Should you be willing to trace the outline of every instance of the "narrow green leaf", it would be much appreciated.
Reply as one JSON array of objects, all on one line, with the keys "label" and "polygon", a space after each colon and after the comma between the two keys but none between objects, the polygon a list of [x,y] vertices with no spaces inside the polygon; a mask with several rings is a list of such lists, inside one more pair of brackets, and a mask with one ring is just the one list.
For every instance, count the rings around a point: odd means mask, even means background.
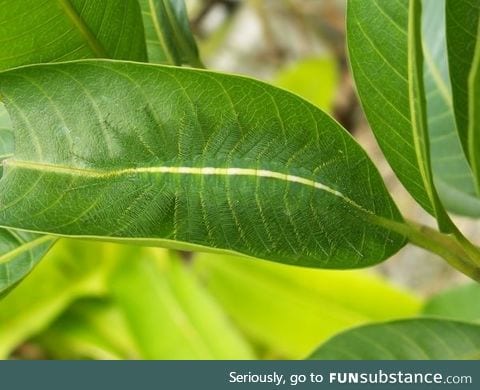
[{"label": "narrow green leaf", "polygon": [[437,218],[440,228],[445,231],[452,230],[452,225],[438,198],[433,182],[430,161],[423,77],[423,61],[421,37],[421,0],[407,0],[401,1],[379,0],[367,2],[360,0],[350,0],[348,4],[347,23],[348,45],[352,69],[359,95],[369,122],[386,157],[396,174],[407,189],[422,207]]},{"label": "narrow green leaf", "polygon": [[116,303],[123,314],[130,332],[139,348],[143,358],[150,359],[246,359],[253,358],[252,352],[239,334],[232,326],[216,303],[198,282],[193,275],[174,254],[164,250],[145,249],[145,256],[134,260],[127,259],[119,266],[111,281],[111,286]]},{"label": "narrow green leaf", "polygon": [[48,354],[48,358],[61,359],[139,359],[141,355],[129,331],[125,318],[117,306],[113,305],[110,301],[97,299],[83,299],[75,303],[56,321],[44,332],[34,339]]},{"label": "narrow green leaf", "polygon": [[479,39],[478,32],[480,16],[480,4],[475,0],[446,0],[446,30],[449,64],[453,97],[454,108],[458,131],[465,153],[469,155],[469,112],[471,103],[469,101],[469,76],[473,65],[476,48]]},{"label": "narrow green leaf", "polygon": [[87,245],[80,241],[72,241],[62,240],[50,251],[46,257],[28,277],[22,283],[0,302],[0,359],[8,357],[9,353],[23,341],[45,329],[48,325],[76,299],[83,296],[95,296],[106,293],[106,278],[112,265],[111,260],[111,251],[119,247],[123,250],[121,246],[110,244],[91,243]]},{"label": "narrow green leaf", "polygon": [[294,95],[251,79],[188,69],[102,60],[25,67],[0,74],[0,90],[16,128],[16,154],[4,162],[5,172],[0,185],[0,225],[56,234],[142,241],[176,248],[214,250],[306,266],[334,268],[362,267],[383,261],[405,244],[404,238],[385,227],[401,218],[377,171],[364,152],[345,130],[323,112]]},{"label": "narrow green leaf", "polygon": [[363,326],[345,332],[334,337],[318,348],[309,359],[328,360],[476,360],[480,359],[480,325],[450,320],[430,319],[411,319]]},{"label": "narrow green leaf", "polygon": [[124,59],[141,61],[146,60],[146,49],[140,9],[136,0],[99,0],[95,1],[81,0],[24,0],[20,1],[0,0],[1,17],[0,28],[0,69],[6,69],[26,64],[52,62],[95,57]]},{"label": "narrow green leaf", "polygon": [[[480,23],[478,23],[476,37],[477,38],[474,56],[468,82],[468,94],[469,124],[468,131],[469,155],[473,171],[474,171],[476,180],[477,190],[480,194]],[[477,16],[480,16],[480,4],[476,3]]]},{"label": "narrow green leaf", "polygon": [[434,296],[426,303],[423,309],[423,314],[468,321],[480,320],[480,286],[476,283],[472,283],[456,287]]},{"label": "narrow green leaf", "polygon": [[198,254],[194,259],[194,268],[203,279],[208,289],[222,305],[225,310],[246,333],[267,352],[267,357],[302,358],[321,342],[342,330],[363,323],[412,316],[417,314],[421,305],[420,300],[411,294],[397,289],[374,275],[358,271],[334,271],[318,270],[287,266],[268,262],[257,262],[237,257],[208,254]]},{"label": "narrow green leaf", "polygon": [[445,0],[423,0],[424,9],[422,13],[423,21],[423,44],[425,60],[424,67],[425,89],[427,100],[428,124],[431,149],[431,156],[434,179],[440,198],[447,209],[455,213],[476,217],[480,216],[480,200],[477,196],[473,174],[463,150],[457,130],[453,109],[452,96],[449,74],[445,30]]},{"label": "narrow green leaf", "polygon": [[141,6],[146,37],[149,61],[155,63],[177,65],[190,65],[196,67],[203,67],[202,63],[199,57],[198,49],[194,38],[191,31],[187,12],[184,0],[139,0]]}]

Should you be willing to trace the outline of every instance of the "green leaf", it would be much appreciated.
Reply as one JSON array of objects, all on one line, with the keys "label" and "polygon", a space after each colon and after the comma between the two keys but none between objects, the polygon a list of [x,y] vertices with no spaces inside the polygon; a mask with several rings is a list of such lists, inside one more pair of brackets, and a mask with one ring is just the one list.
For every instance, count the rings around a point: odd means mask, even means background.
[{"label": "green leaf", "polygon": [[140,353],[129,331],[125,318],[117,306],[113,305],[110,301],[97,299],[83,299],[75,303],[56,321],[44,332],[34,339],[48,354],[49,358],[60,359],[141,359]]},{"label": "green leaf", "polygon": [[234,257],[208,254],[200,254],[195,257],[193,262],[195,269],[204,280],[207,287],[231,317],[248,335],[265,349],[268,357],[282,357],[291,359],[302,358],[321,342],[344,329],[367,322],[398,318],[416,315],[420,309],[421,303],[417,297],[393,287],[374,275],[358,271],[332,271],[308,269]]},{"label": "green leaf", "polygon": [[434,296],[426,303],[423,309],[423,314],[468,321],[480,320],[480,286],[476,283],[472,283],[456,287]]},{"label": "green leaf", "polygon": [[435,183],[442,201],[447,209],[455,213],[473,216],[480,216],[480,200],[477,196],[472,172],[462,148],[457,130],[454,116],[449,74],[445,34],[445,0],[424,0],[423,25],[423,44],[425,57],[424,72],[428,114],[428,122],[431,150],[431,157]]},{"label": "green leaf", "polygon": [[338,69],[334,59],[330,57],[320,57],[316,58],[310,58],[299,61],[283,69],[276,75],[273,83],[277,86],[284,88],[292,92],[296,93],[325,111],[331,112],[339,79]]},{"label": "green leaf", "polygon": [[[2,19],[0,26],[0,70],[27,64],[96,57],[108,57],[141,61],[147,58],[140,8],[136,0],[127,0],[120,2],[113,0],[48,0],[44,1],[30,0],[14,1],[0,0]],[[19,247],[20,257],[10,264],[0,264],[0,295],[12,287],[6,281],[13,284],[17,282],[31,270],[34,264],[38,263],[49,244],[36,250],[24,253]],[[14,141],[9,116],[0,101],[0,162],[12,155]],[[19,234],[1,229],[0,237],[8,237],[0,245],[10,249],[14,253],[12,245],[15,241],[9,237]],[[36,237],[35,242],[46,242],[53,239],[44,239]],[[25,255],[31,263],[27,267]],[[12,258],[4,252],[5,258]],[[3,172],[3,164],[0,171]]]},{"label": "green leaf", "polygon": [[26,64],[52,62],[95,57],[124,59],[141,61],[146,60],[146,49],[140,9],[136,0],[124,0],[120,2],[113,0],[48,0],[44,1],[32,0],[13,1],[1,0],[2,20],[0,27],[0,69],[6,69]]},{"label": "green leaf", "polygon": [[455,115],[459,134],[465,153],[469,156],[469,112],[471,103],[469,100],[469,76],[473,65],[476,48],[478,45],[478,32],[480,16],[480,6],[478,2],[474,0],[446,0],[446,31],[449,63],[451,82]]},{"label": "green leaf", "polygon": [[0,297],[6,294],[10,288],[22,280],[35,266],[56,240],[56,237],[46,236],[11,230],[0,229]]},{"label": "green leaf", "polygon": [[123,250],[122,246],[110,244],[91,243],[87,245],[80,241],[73,241],[61,240],[48,254],[32,273],[22,283],[0,302],[0,359],[8,357],[9,353],[21,342],[43,330],[77,298],[85,296],[96,296],[105,294],[107,282],[106,278],[109,274],[112,263],[112,251],[118,250],[117,246]]},{"label": "green leaf", "polygon": [[401,218],[378,173],[366,154],[340,126],[320,110],[289,93],[250,79],[188,69],[109,61],[82,61],[77,63],[41,65],[0,73],[0,90],[16,128],[16,154],[4,162],[5,172],[0,185],[0,225],[56,234],[137,241],[177,248],[229,252],[305,266],[337,268],[364,267],[383,260],[404,246],[404,238],[382,226],[397,223]]},{"label": "green leaf", "polygon": [[194,38],[191,31],[187,11],[185,5],[184,0],[139,0],[141,6],[146,37],[149,61],[155,63],[177,65],[183,65],[185,64],[197,67],[203,67],[202,63],[199,57],[198,49]]},{"label": "green leaf", "polygon": [[362,0],[350,0],[348,4],[347,21],[347,29],[349,56],[358,92],[366,114],[373,131],[387,159],[400,180],[415,199],[422,207],[437,218],[440,228],[445,231],[452,231],[452,225],[438,198],[433,182],[430,162],[423,77],[423,60],[421,40],[421,4],[419,0],[400,1],[380,0],[366,2]]},{"label": "green leaf", "polygon": [[164,250],[145,249],[145,255],[134,260],[127,259],[121,263],[111,281],[111,286],[116,303],[120,308],[132,336],[139,348],[142,357],[146,359],[245,359],[254,358],[251,350],[227,319],[218,305],[198,282],[192,273],[174,254]]},{"label": "green leaf", "polygon": [[[468,133],[469,151],[469,155],[473,171],[474,171],[476,180],[477,190],[480,194],[480,23],[478,23],[476,47],[471,70],[468,82],[468,93],[469,124]],[[477,17],[480,13],[480,7],[478,3],[476,4]]]},{"label": "green leaf", "polygon": [[475,360],[480,359],[480,325],[449,320],[431,319],[410,319],[363,326],[347,331],[332,338],[314,352],[310,359],[327,360]]}]

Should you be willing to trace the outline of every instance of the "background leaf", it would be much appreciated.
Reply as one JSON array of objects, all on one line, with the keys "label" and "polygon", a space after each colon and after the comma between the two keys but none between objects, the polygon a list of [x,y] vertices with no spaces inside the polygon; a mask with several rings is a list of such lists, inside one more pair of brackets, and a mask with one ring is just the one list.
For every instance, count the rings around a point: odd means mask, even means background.
[{"label": "background leaf", "polygon": [[336,62],[334,58],[326,57],[315,57],[301,60],[288,66],[277,73],[272,84],[298,94],[318,107],[327,112],[331,112],[333,108],[333,103],[338,83],[339,76]]},{"label": "background leaf", "polygon": [[[382,261],[404,245],[404,238],[382,226],[402,220],[377,171],[364,152],[342,128],[324,113],[294,95],[250,79],[187,69],[107,61],[88,61],[76,63],[44,65],[14,70],[0,74],[0,89],[18,132],[15,157],[7,161],[0,192],[1,204],[0,220],[3,225],[65,235],[128,239],[187,249],[209,248],[305,266],[336,268],[362,267]],[[80,87],[72,91],[71,82]]]},{"label": "background leaf", "polygon": [[435,182],[440,196],[447,209],[458,214],[465,214],[471,216],[480,216],[480,200],[476,193],[473,175],[462,148],[457,130],[455,121],[449,75],[445,33],[445,0],[423,0],[423,45],[425,56],[425,88],[427,100],[428,118],[428,125],[430,138],[432,166]]},{"label": "background leaf", "polygon": [[411,319],[363,326],[347,331],[332,338],[314,352],[310,359],[327,360],[475,360],[480,359],[480,325],[449,320],[431,319]]},{"label": "background leaf", "polygon": [[149,62],[154,63],[177,65],[187,64],[196,67],[203,67],[199,55],[197,45],[190,29],[188,16],[184,0],[139,0],[141,6],[147,43]]},{"label": "background leaf", "polygon": [[118,251],[117,245],[93,243],[89,246],[84,246],[82,241],[69,241],[63,240],[53,248],[46,259],[38,265],[37,269],[6,297],[0,303],[0,358],[5,358],[20,342],[44,329],[77,298],[83,296],[97,296],[105,293],[106,278],[112,265],[111,259],[115,258],[110,251]]},{"label": "background leaf", "polygon": [[215,297],[234,320],[253,340],[269,353],[266,358],[284,358],[293,359],[302,358],[310,352],[314,346],[342,330],[361,323],[405,317],[416,315],[420,308],[420,300],[413,295],[389,285],[377,276],[358,271],[336,271],[314,270],[234,257],[209,254],[196,255],[193,263],[196,271],[205,282],[208,289]]},{"label": "background leaf", "polygon": [[253,358],[253,352],[227,320],[220,308],[197,281],[191,271],[184,267],[178,257],[164,250],[151,250],[146,250],[143,258],[129,259],[120,264],[110,283],[114,297],[123,314],[129,329],[144,359],[246,359]]},{"label": "background leaf", "polygon": [[472,283],[456,287],[434,296],[427,301],[423,309],[423,314],[468,321],[480,320],[480,286],[476,283]]},{"label": "background leaf", "polygon": [[465,152],[468,156],[469,151],[468,142],[469,114],[468,81],[473,61],[476,46],[478,39],[478,28],[480,17],[480,4],[474,0],[446,0],[446,30],[450,73],[453,97],[454,109],[459,135]]}]

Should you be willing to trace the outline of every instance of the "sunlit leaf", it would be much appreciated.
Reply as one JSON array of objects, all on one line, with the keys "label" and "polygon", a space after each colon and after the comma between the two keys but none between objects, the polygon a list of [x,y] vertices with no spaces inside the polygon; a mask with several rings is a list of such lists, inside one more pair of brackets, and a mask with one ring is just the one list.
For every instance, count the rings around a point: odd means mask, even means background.
[{"label": "sunlit leaf", "polygon": [[423,314],[461,320],[480,320],[480,285],[476,283],[472,283],[453,288],[432,297],[425,305],[423,309]]},{"label": "sunlit leaf", "polygon": [[301,96],[325,111],[331,113],[339,78],[337,65],[333,57],[319,57],[317,58],[310,58],[299,61],[281,70],[275,77],[273,83],[278,86],[284,88]]},{"label": "sunlit leaf", "polygon": [[364,152],[345,130],[320,110],[291,94],[251,79],[188,69],[111,61],[83,61],[75,63],[25,67],[0,74],[0,89],[15,125],[16,155],[4,162],[5,173],[0,185],[0,225],[64,235],[130,240],[186,249],[212,249],[306,266],[336,268],[364,267],[384,260],[404,245],[405,238],[389,230],[392,223],[401,224],[401,218],[377,171]]},{"label": "sunlit leaf", "polygon": [[142,357],[148,359],[244,359],[253,358],[252,351],[225,316],[218,305],[208,294],[177,256],[164,250],[145,250],[145,255],[139,258],[125,260],[119,267],[111,282],[111,286],[116,303],[120,307],[132,336],[139,348]]},{"label": "sunlit leaf", "polygon": [[412,316],[418,313],[420,302],[418,298],[411,294],[393,287],[378,277],[359,271],[334,271],[316,270],[286,266],[267,262],[257,262],[236,257],[207,254],[198,254],[194,260],[195,269],[205,282],[208,289],[218,300],[230,316],[258,343],[275,357],[302,358],[321,342],[342,330],[361,323]]},{"label": "sunlit leaf", "polygon": [[69,241],[63,240],[55,246],[33,272],[15,289],[5,298],[0,301],[0,358],[5,358],[19,343],[43,330],[78,297],[85,296],[96,296],[106,293],[106,278],[112,265],[112,251],[118,250],[119,245],[92,243],[86,245],[80,241]]},{"label": "sunlit leaf", "polygon": [[480,325],[449,320],[431,319],[412,319],[364,326],[347,331],[334,337],[318,348],[309,359],[330,360],[476,360],[480,359]]}]

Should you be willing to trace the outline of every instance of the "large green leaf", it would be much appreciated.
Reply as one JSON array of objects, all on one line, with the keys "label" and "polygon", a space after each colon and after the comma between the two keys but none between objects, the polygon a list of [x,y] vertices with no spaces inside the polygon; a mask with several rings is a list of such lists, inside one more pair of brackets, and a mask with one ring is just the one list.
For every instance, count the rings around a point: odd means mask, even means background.
[{"label": "large green leaf", "polygon": [[252,352],[239,333],[231,324],[218,305],[205,290],[191,272],[176,255],[165,250],[146,249],[143,256],[134,260],[127,259],[121,263],[111,281],[111,286],[116,303],[122,312],[130,332],[138,347],[142,357],[146,359],[246,359],[253,358]]},{"label": "large green leaf", "polygon": [[248,335],[264,348],[268,357],[302,358],[321,342],[344,329],[367,322],[412,316],[417,314],[421,305],[419,299],[409,293],[399,290],[373,275],[358,271],[336,271],[301,268],[261,261],[257,262],[237,257],[208,254],[199,254],[194,259],[194,267],[205,282],[208,289],[222,305],[225,310]]},{"label": "large green leaf", "polygon": [[310,359],[329,360],[475,360],[480,359],[480,325],[449,320],[431,319],[411,319],[363,326],[347,331],[334,337],[314,352]]},{"label": "large green leaf", "polygon": [[64,61],[74,59],[100,57],[146,61],[146,50],[140,10],[137,0],[98,0],[94,1],[82,0],[24,0],[20,1],[0,0],[1,17],[0,24],[0,69],[6,69],[26,64]]},{"label": "large green leaf", "polygon": [[107,279],[116,256],[111,253],[115,251],[125,251],[121,245],[93,243],[86,244],[80,241],[73,241],[62,240],[49,252],[47,256],[25,280],[5,298],[0,303],[0,358],[6,358],[11,351],[27,338],[36,334],[44,329],[78,297],[102,295],[106,293]]},{"label": "large green leaf", "polygon": [[[478,27],[476,35],[477,40],[475,50],[471,71],[469,75],[469,82],[468,86],[469,96],[469,127],[468,129],[469,155],[473,171],[474,171],[477,185],[477,190],[480,194],[480,23],[478,23]],[[477,13],[477,17],[480,16],[480,3],[477,2],[474,9]]]},{"label": "large green leaf", "polygon": [[480,320],[480,285],[477,283],[471,283],[450,289],[432,297],[431,299],[427,301],[423,309],[423,314],[443,317],[461,320],[466,320],[471,321],[476,320]]},{"label": "large green leaf", "polygon": [[480,216],[480,200],[477,196],[472,172],[468,163],[459,139],[454,116],[445,37],[445,0],[423,0],[424,9],[423,16],[423,38],[425,58],[425,89],[427,98],[428,122],[431,150],[432,169],[439,194],[444,204],[450,211],[471,216]]},{"label": "large green leaf", "polygon": [[188,16],[184,0],[140,0],[147,43],[149,61],[153,63],[169,64],[174,65],[181,65],[185,64],[197,67],[203,67],[199,56],[198,49],[190,28]]},{"label": "large green leaf", "polygon": [[250,79],[188,69],[99,60],[28,67],[0,73],[0,91],[13,118],[16,134],[16,156],[4,162],[5,172],[0,184],[0,225],[63,235],[129,239],[178,248],[225,251],[305,266],[339,268],[368,266],[388,257],[404,245],[404,238],[384,227],[401,218],[378,173],[366,154],[338,124],[317,108],[289,93]]},{"label": "large green leaf", "polygon": [[423,81],[423,60],[421,40],[421,19],[420,0],[405,0],[401,1],[379,0],[372,1],[350,0],[348,4],[347,23],[349,56],[358,92],[366,114],[373,131],[388,161],[403,184],[421,206],[436,217],[442,230],[451,230],[451,223],[438,198],[433,182],[430,161],[425,99]]},{"label": "large green leaf", "polygon": [[[79,0],[26,0],[18,1],[0,0],[1,17],[0,22],[0,70],[26,64],[96,57],[110,57],[120,59],[143,60],[147,58],[140,8],[136,0],[127,0],[119,2],[114,0],[99,0],[95,1]],[[4,252],[2,256],[10,262],[0,261],[0,294],[24,277],[41,258],[52,239],[35,238],[32,245],[36,243],[46,243],[33,251],[24,252],[24,246],[16,248],[12,237],[22,235],[1,229],[0,236],[6,240],[0,244],[8,253]],[[12,133],[10,120],[0,98],[0,162],[13,154],[14,137]],[[27,241],[32,240],[34,236],[28,236]]]},{"label": "large green leaf", "polygon": [[451,82],[455,115],[459,133],[465,153],[469,154],[468,128],[469,130],[469,78],[475,54],[476,47],[479,39],[478,32],[480,16],[480,5],[478,1],[474,0],[446,0],[446,31]]}]

